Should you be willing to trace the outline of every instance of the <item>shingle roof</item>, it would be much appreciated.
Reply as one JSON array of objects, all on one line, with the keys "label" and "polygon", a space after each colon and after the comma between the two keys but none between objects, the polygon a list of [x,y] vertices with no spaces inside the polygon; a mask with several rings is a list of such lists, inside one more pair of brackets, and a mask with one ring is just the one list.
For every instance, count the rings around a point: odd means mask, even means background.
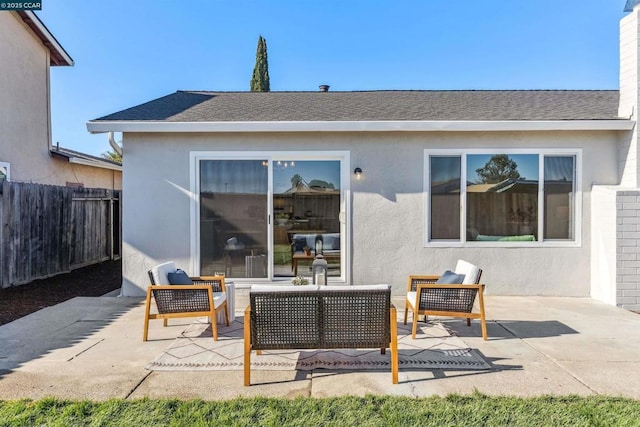
[{"label": "shingle roof", "polygon": [[96,119],[98,121],[155,121],[178,122],[326,121],[428,121],[589,120],[606,120],[617,119],[619,92],[614,90],[461,90],[457,91],[367,91],[345,92],[220,92],[180,91],[128,109]]},{"label": "shingle roof", "polygon": [[640,4],[640,0],[627,0],[623,11],[626,12],[631,12],[636,5]]}]

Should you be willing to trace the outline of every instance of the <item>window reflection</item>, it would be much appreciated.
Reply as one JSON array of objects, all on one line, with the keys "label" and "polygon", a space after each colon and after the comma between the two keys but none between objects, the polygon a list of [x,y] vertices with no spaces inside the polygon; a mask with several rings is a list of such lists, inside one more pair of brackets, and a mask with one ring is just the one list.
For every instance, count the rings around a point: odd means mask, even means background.
[{"label": "window reflection", "polygon": [[267,208],[268,168],[259,160],[202,160],[200,164],[200,227],[201,271],[203,275],[211,275],[224,272],[227,276],[241,278],[245,277],[262,278],[267,277]]},{"label": "window reflection", "polygon": [[575,175],[575,158],[572,156],[546,156],[544,159],[544,208],[545,216],[544,239],[574,239],[573,233],[574,211],[573,199]]},{"label": "window reflection", "polygon": [[289,277],[299,275],[310,276],[310,266],[317,252],[323,255],[329,266],[329,276],[341,276],[341,251],[342,243],[339,217],[341,197],[340,160],[299,160],[283,159],[273,161],[273,208],[275,221],[273,225],[274,247],[274,277]]},{"label": "window reflection", "polygon": [[461,158],[458,156],[447,157],[433,156],[430,161],[430,199],[431,221],[430,235],[433,240],[460,240],[460,197],[461,175]]},{"label": "window reflection", "polygon": [[480,154],[482,155],[467,155],[467,240],[486,241],[535,241],[538,237],[538,201],[539,173],[538,168],[539,156],[534,154]]}]

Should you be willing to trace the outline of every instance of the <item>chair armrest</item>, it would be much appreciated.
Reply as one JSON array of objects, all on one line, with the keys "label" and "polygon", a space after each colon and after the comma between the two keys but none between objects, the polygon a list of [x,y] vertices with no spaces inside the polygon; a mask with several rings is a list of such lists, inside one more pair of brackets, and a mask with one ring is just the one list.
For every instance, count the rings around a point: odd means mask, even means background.
[{"label": "chair armrest", "polygon": [[220,282],[221,292],[226,292],[225,280],[224,276],[194,276],[189,278],[194,282],[194,285],[208,285],[210,286]]},{"label": "chair armrest", "polygon": [[205,285],[196,284],[192,285],[149,285],[150,290],[167,290],[178,291],[183,290],[187,291],[200,290],[204,290],[211,291],[212,289],[210,285]]},{"label": "chair armrest", "polygon": [[435,284],[435,282],[441,277],[438,275],[410,275],[408,279],[407,286],[407,292],[416,291],[418,283],[423,284],[427,283],[431,284]]}]

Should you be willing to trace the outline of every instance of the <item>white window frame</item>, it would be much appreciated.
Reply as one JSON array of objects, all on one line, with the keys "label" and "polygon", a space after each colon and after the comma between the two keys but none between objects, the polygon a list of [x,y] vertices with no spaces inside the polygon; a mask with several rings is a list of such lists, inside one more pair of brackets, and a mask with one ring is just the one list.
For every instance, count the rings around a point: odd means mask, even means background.
[{"label": "white window frame", "polygon": [[[265,160],[269,161],[268,172],[268,183],[267,204],[269,224],[273,224],[273,162],[278,160],[285,161],[328,161],[335,160],[340,161],[341,196],[339,216],[342,248],[341,253],[341,277],[329,277],[329,283],[346,284],[351,272],[351,226],[350,185],[351,181],[350,168],[350,151],[195,151],[190,153],[190,201],[191,270],[196,275],[200,275],[200,208],[199,204],[200,184],[200,172],[199,161],[204,160]],[[233,278],[233,282],[259,282],[290,283],[291,278],[273,277],[273,227],[267,227],[267,241],[270,248],[268,256],[268,270],[266,279],[257,279]]]},{"label": "white window frame", "polygon": [[[425,213],[424,247],[502,247],[506,248],[523,247],[531,248],[536,247],[580,247],[582,234],[582,149],[535,149],[491,148],[489,149],[424,149],[424,168],[423,189]],[[573,228],[574,240],[542,240],[543,230],[540,226],[539,240],[531,242],[482,242],[466,240],[466,205],[467,193],[466,189],[467,175],[467,156],[477,154],[530,154],[539,156],[538,216],[540,223],[544,224],[544,203],[542,202],[544,194],[544,156],[575,156],[575,191],[574,200],[575,208]],[[447,156],[452,157],[459,156],[461,161],[460,240],[431,240],[430,179],[430,158],[434,156]]]},{"label": "white window frame", "polygon": [[6,179],[7,181],[11,181],[10,174],[10,163],[6,162],[0,161],[0,167],[6,167],[6,171],[7,171],[6,175]]}]

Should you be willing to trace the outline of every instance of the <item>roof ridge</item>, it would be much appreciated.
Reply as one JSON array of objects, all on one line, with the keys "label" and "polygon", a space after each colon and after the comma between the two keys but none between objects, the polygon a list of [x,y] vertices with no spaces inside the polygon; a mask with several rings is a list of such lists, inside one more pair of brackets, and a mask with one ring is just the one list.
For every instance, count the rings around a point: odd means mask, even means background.
[{"label": "roof ridge", "polygon": [[344,94],[355,93],[414,93],[437,92],[619,92],[619,89],[375,89],[373,90],[353,90],[339,91],[337,90],[325,92],[309,90],[309,91],[300,90],[260,92],[223,90],[177,90],[176,93],[190,93],[213,94],[271,94],[275,93],[280,94],[303,94],[312,93],[325,94],[340,93]]}]

